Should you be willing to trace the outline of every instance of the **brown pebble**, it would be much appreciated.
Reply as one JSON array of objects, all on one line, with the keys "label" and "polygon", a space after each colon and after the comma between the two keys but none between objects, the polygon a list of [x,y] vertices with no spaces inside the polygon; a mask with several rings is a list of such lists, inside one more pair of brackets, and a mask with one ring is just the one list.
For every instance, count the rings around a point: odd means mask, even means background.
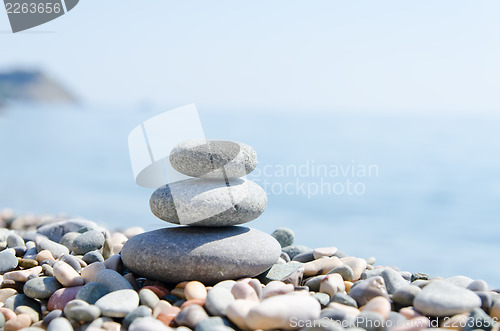
[{"label": "brown pebble", "polygon": [[20,267],[28,269],[31,268],[38,266],[38,261],[37,261],[33,259],[22,259],[19,261],[19,265]]},{"label": "brown pebble", "polygon": [[160,285],[150,285],[142,287],[142,289],[148,289],[154,292],[160,299],[169,294],[170,292],[169,290],[164,287]]},{"label": "brown pebble", "polygon": [[181,299],[185,299],[184,289],[180,288],[174,288],[171,292],[171,294]]}]

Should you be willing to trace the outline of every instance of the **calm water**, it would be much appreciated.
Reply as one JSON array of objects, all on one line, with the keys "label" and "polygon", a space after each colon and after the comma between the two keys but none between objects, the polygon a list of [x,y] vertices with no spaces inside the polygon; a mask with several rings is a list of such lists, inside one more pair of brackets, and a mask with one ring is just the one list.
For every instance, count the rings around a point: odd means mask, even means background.
[{"label": "calm water", "polygon": [[[268,209],[252,226],[268,232],[283,226],[294,229],[298,243],[314,247],[333,245],[350,254],[364,257],[375,256],[381,264],[398,266],[406,270],[444,276],[462,274],[484,279],[494,286],[500,287],[500,267],[498,263],[500,224],[500,119],[493,117],[416,115],[394,116],[363,114],[334,113],[327,115],[220,114],[199,110],[207,137],[243,141],[254,147],[260,156],[257,175],[251,177],[267,188],[269,198]],[[128,109],[117,111],[84,108],[58,109],[16,107],[0,113],[0,207],[11,207],[21,212],[50,213],[65,213],[90,219],[113,228],[123,228],[139,225],[151,230],[166,225],[149,213],[148,200],[152,190],[137,186],[134,182],[128,156],[127,137],[132,127],[162,111]]]}]

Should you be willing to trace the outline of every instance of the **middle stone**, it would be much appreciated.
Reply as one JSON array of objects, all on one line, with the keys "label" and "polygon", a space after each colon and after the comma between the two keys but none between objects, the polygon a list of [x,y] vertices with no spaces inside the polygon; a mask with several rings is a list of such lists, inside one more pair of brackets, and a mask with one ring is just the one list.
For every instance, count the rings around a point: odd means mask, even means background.
[{"label": "middle stone", "polygon": [[169,184],[158,188],[152,195],[150,199],[150,208],[154,215],[161,219],[170,223],[197,226],[225,226],[241,224],[254,220],[262,214],[267,204],[267,197],[265,191],[257,184],[244,178],[236,178],[226,181],[222,179],[206,179],[194,178]]}]

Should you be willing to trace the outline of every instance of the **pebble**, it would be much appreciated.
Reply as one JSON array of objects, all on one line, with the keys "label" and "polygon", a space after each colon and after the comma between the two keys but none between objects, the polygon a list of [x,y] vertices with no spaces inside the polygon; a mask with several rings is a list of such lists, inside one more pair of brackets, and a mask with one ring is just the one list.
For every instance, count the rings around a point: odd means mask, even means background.
[{"label": "pebble", "polygon": [[100,232],[95,230],[91,230],[85,232],[74,239],[72,243],[72,250],[75,254],[79,255],[83,255],[91,251],[98,250],[103,246],[105,239],[104,235]]},{"label": "pebble", "polygon": [[219,140],[191,139],[180,143],[172,149],[169,158],[172,167],[179,172],[185,175],[193,177],[216,178],[235,178],[244,176],[252,172],[255,168],[257,164],[257,155],[254,149],[248,145],[238,142]]},{"label": "pebble", "polygon": [[[173,183],[159,188],[153,193],[150,199],[150,207],[153,214],[164,221],[175,224],[198,226],[216,227],[243,224],[254,220],[263,213],[267,205],[267,195],[261,187],[252,181],[242,178],[230,179],[227,183],[223,180],[197,179],[190,179]],[[196,203],[196,208],[192,208],[193,203]],[[175,204],[173,195],[175,193]],[[238,208],[234,208],[235,203]]]},{"label": "pebble", "polygon": [[321,305],[322,308],[326,307],[329,303],[330,301],[330,297],[329,295],[325,293],[317,292],[312,295]]},{"label": "pebble", "polygon": [[63,286],[68,287],[81,286],[84,284],[84,280],[75,269],[65,262],[59,261],[54,264],[53,268],[53,272],[55,277]]},{"label": "pebble", "polygon": [[473,309],[481,306],[481,299],[473,292],[464,288],[442,280],[436,280],[424,287],[421,293],[416,296],[413,304],[416,310],[426,315],[433,316],[450,316],[466,312],[469,312]]},{"label": "pebble", "polygon": [[240,329],[245,330],[249,329],[249,328],[246,322],[247,316],[251,309],[260,304],[254,301],[242,300],[236,300],[227,307],[226,314],[229,320],[233,323]]},{"label": "pebble", "polygon": [[246,324],[253,329],[294,329],[293,325],[295,321],[305,322],[318,319],[320,315],[321,306],[317,300],[312,297],[299,295],[285,294],[286,295],[275,296],[265,299],[261,303],[250,310],[246,318]]},{"label": "pebble", "polygon": [[89,265],[95,262],[104,262],[104,259],[102,255],[99,251],[89,251],[91,252],[87,252],[82,258],[83,261]]},{"label": "pebble", "polygon": [[113,270],[109,269],[104,269],[97,272],[95,279],[95,281],[102,284],[107,290],[111,292],[119,290],[123,290],[127,289],[132,290],[133,288],[129,282],[122,276],[117,272]]},{"label": "pebble", "polygon": [[206,308],[209,313],[214,316],[225,316],[227,308],[235,301],[235,299],[230,290],[222,286],[216,287],[215,286],[208,293],[206,298],[205,305]]},{"label": "pebble", "polygon": [[52,254],[49,250],[42,250],[41,252],[40,250],[36,256],[36,261],[40,264],[45,261],[48,260],[54,261],[55,260]]},{"label": "pebble", "polygon": [[314,259],[318,259],[324,256],[326,257],[330,257],[334,255],[337,251],[338,249],[335,247],[324,247],[320,248],[317,248],[312,251]]},{"label": "pebble", "polygon": [[15,310],[15,312],[17,315],[24,314],[28,315],[33,323],[39,322],[41,315],[39,312],[28,306],[18,306]]},{"label": "pebble", "polygon": [[185,293],[186,300],[196,299],[200,299],[205,300],[207,296],[207,291],[203,283],[202,283],[198,281],[192,281],[187,283],[184,289],[184,295]]},{"label": "pebble", "polygon": [[81,274],[82,277],[86,283],[93,282],[95,282],[98,271],[105,270],[106,268],[104,264],[99,262],[95,262],[91,264],[90,264],[86,267],[82,269]]},{"label": "pebble", "polygon": [[358,306],[362,306],[366,304],[371,299],[378,296],[382,296],[388,298],[388,295],[384,280],[381,276],[376,276],[358,282],[357,284],[350,289],[349,294],[352,298],[356,300]]},{"label": "pebble", "polygon": [[458,276],[456,276],[448,278],[446,281],[451,284],[455,285],[459,287],[466,288],[473,282],[473,279],[470,278],[466,276],[460,275]]},{"label": "pebble", "polygon": [[489,291],[488,284],[483,280],[474,280],[474,281],[470,283],[467,287],[467,289],[468,289],[475,292],[480,292],[482,291],[487,292]]},{"label": "pebble", "polygon": [[159,298],[152,290],[148,289],[143,289],[139,292],[140,304],[148,307],[152,309],[154,309],[160,300]]},{"label": "pebble", "polygon": [[[34,259],[28,259],[24,258],[20,260],[19,261],[19,266],[26,269],[32,268],[38,266],[38,262]],[[35,256],[36,258],[36,255]]]},{"label": "pebble", "polygon": [[233,331],[235,330],[227,325],[232,323],[226,319],[216,316],[212,317],[209,317],[202,320],[196,325],[195,330],[196,331]]},{"label": "pebble", "polygon": [[38,299],[47,299],[51,297],[53,293],[62,287],[61,283],[54,277],[37,277],[39,278],[34,278],[26,282],[23,289],[24,294],[31,298]]},{"label": "pebble", "polygon": [[20,330],[26,328],[27,328],[31,325],[32,321],[29,315],[25,314],[20,314],[15,317],[7,321],[4,326],[3,330],[6,331],[11,331]]},{"label": "pebble", "polygon": [[383,297],[379,296],[372,299],[364,306],[363,311],[364,312],[370,311],[373,312],[379,313],[383,318],[384,321],[388,318],[391,311],[391,304],[389,300],[385,297]]},{"label": "pebble", "polygon": [[328,294],[330,297],[337,293],[337,292],[341,292],[345,291],[345,285],[341,275],[339,274],[329,274],[321,281],[320,288],[320,292]]},{"label": "pebble", "polygon": [[70,232],[77,232],[84,227],[99,230],[101,230],[101,228],[97,226],[97,224],[91,221],[78,219],[72,219],[70,220],[66,220],[45,225],[38,227],[37,233],[41,234],[53,241],[59,243],[64,235]]},{"label": "pebble", "polygon": [[381,275],[384,279],[386,287],[387,290],[389,294],[393,294],[400,288],[405,286],[409,284],[401,275],[400,273],[391,268],[386,268],[382,271]]},{"label": "pebble", "polygon": [[89,323],[93,321],[98,318],[101,314],[101,310],[97,306],[93,305],[81,306],[75,306],[68,310],[65,314],[67,318],[71,319],[83,324],[85,323]]},{"label": "pebble", "polygon": [[28,269],[13,271],[5,273],[3,277],[3,280],[13,280],[19,282],[25,282],[27,281],[29,277],[38,276],[38,274],[42,272],[42,267],[39,266]]},{"label": "pebble", "polygon": [[138,294],[134,290],[128,289],[124,289],[122,290],[118,290],[105,295],[96,302],[95,305],[100,308],[103,316],[115,318],[119,318],[124,317],[139,306],[139,298]]},{"label": "pebble", "polygon": [[7,288],[4,288],[0,289],[0,302],[4,303],[6,299],[18,293],[17,292],[15,289]]},{"label": "pebble", "polygon": [[50,323],[50,322],[56,318],[64,316],[62,310],[54,310],[50,312],[43,318],[43,320],[42,325],[46,328]]},{"label": "pebble", "polygon": [[75,232],[70,232],[68,233],[67,233],[63,236],[62,237],[59,242],[60,244],[65,246],[66,247],[70,250],[72,249],[72,245],[75,238],[81,235],[81,233]]},{"label": "pebble", "polygon": [[421,292],[421,288],[417,286],[413,285],[407,285],[398,288],[393,294],[392,298],[393,302],[403,307],[412,306],[413,304],[414,298]]},{"label": "pebble", "polygon": [[346,306],[350,306],[356,308],[358,308],[357,302],[350,296],[345,293],[339,292],[331,296],[330,303],[336,303],[341,304]]},{"label": "pebble", "polygon": [[62,317],[59,317],[54,319],[48,324],[47,331],[72,331],[74,330],[71,324],[66,318]]},{"label": "pebble", "polygon": [[150,317],[139,317],[141,318],[136,318],[129,328],[129,331],[153,331],[151,330],[158,331],[172,331],[172,328],[170,328],[166,326],[160,321],[154,318]]},{"label": "pebble", "polygon": [[13,311],[19,307],[20,306],[27,306],[38,312],[41,312],[41,306],[40,302],[33,299],[23,294],[19,294],[12,296],[7,299],[4,304],[4,308],[7,308]]},{"label": "pebble", "polygon": [[74,287],[62,288],[54,292],[48,301],[47,305],[47,309],[50,311],[57,309],[63,310],[67,303],[75,299],[78,292],[82,287],[78,286],[79,287]]},{"label": "pebble", "polygon": [[329,271],[328,274],[340,274],[342,277],[344,281],[353,281],[354,279],[354,273],[351,267],[347,265],[342,265],[338,266]]},{"label": "pebble", "polygon": [[102,297],[110,292],[110,291],[107,290],[105,286],[100,283],[96,282],[91,282],[86,284],[80,289],[76,295],[76,299],[82,300],[90,304],[95,304],[96,301]]},{"label": "pebble", "polygon": [[106,268],[106,269],[110,269],[115,271],[118,272],[122,269],[123,264],[122,262],[121,255],[119,254],[115,254],[106,259],[103,263]]},{"label": "pebble", "polygon": [[327,276],[325,275],[319,275],[317,276],[311,277],[306,280],[304,284],[304,285],[308,287],[310,291],[319,292],[321,281]]},{"label": "pebble", "polygon": [[43,266],[42,264],[42,271],[45,276],[49,276],[52,277],[54,276],[53,272],[53,268],[49,265],[48,264],[44,264]]},{"label": "pebble", "polygon": [[208,315],[202,307],[198,305],[192,305],[183,309],[179,312],[175,318],[176,323],[181,326],[186,326],[192,329],[194,329],[199,322],[204,319],[208,318]]},{"label": "pebble", "polygon": [[148,306],[141,305],[126,315],[122,322],[123,327],[127,329],[133,323],[135,319],[143,317],[148,317],[152,316],[152,312],[151,308],[147,307]]},{"label": "pebble", "polygon": [[312,261],[315,259],[313,255],[313,252],[306,252],[297,255],[291,260],[293,261],[300,262],[304,263]]},{"label": "pebble", "polygon": [[8,236],[6,240],[8,249],[9,248],[13,248],[21,246],[25,246],[25,243],[21,236],[20,236],[15,233],[11,232]]},{"label": "pebble", "polygon": [[63,255],[59,260],[68,264],[79,273],[81,272],[82,267],[81,267],[79,259],[77,257],[70,255]]},{"label": "pebble", "polygon": [[306,246],[300,245],[292,245],[284,247],[282,249],[283,253],[284,252],[288,255],[290,259],[293,259],[296,255],[313,251],[312,249]]},{"label": "pebble", "polygon": [[[35,241],[38,252],[42,251],[43,250],[49,250],[53,257],[57,259],[66,254],[69,254],[69,250],[68,248],[49,239],[44,237],[38,236]],[[42,262],[37,259],[37,262]]]},{"label": "pebble", "polygon": [[349,266],[352,270],[354,275],[353,280],[357,280],[360,279],[362,273],[365,271],[367,264],[366,260],[361,258],[353,258],[346,261],[343,261],[345,265]]},{"label": "pebble", "polygon": [[[213,284],[223,280],[257,276],[271,267],[280,255],[280,245],[270,236],[257,230],[243,227],[209,228],[189,227],[178,227],[174,228],[166,228],[141,234],[130,239],[124,246],[121,253],[121,257],[126,267],[137,275],[151,279],[169,283],[175,283],[186,280],[197,280],[207,285]],[[137,254],[138,250],[142,254]]]},{"label": "pebble", "polygon": [[372,311],[363,311],[356,319],[354,325],[358,328],[360,328],[367,331],[376,331],[380,330],[383,325],[385,320],[383,316],[380,314],[376,312]]},{"label": "pebble", "polygon": [[298,262],[290,262],[292,263],[280,264],[275,264],[268,270],[257,277],[264,285],[272,281],[283,281],[289,282],[297,286],[301,282],[304,269],[303,264]]},{"label": "pebble", "polygon": [[285,294],[293,292],[295,288],[293,284],[288,284],[278,281],[272,281],[266,285],[262,291],[262,299],[268,298],[273,296]]},{"label": "pebble", "polygon": [[270,235],[272,236],[277,240],[282,248],[291,246],[293,245],[295,236],[293,230],[292,230],[288,228],[280,228],[276,230]]},{"label": "pebble", "polygon": [[10,251],[5,250],[1,252],[0,253],[0,274],[2,275],[5,273],[15,269],[16,268],[18,264],[18,260],[15,255],[10,252]]}]

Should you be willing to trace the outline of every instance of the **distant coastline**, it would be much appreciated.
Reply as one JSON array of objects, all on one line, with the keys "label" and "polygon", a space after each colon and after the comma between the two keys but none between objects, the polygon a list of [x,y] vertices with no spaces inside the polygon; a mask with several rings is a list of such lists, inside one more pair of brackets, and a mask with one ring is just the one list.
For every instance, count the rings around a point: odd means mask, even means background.
[{"label": "distant coastline", "polygon": [[5,107],[8,103],[15,102],[40,103],[56,103],[73,104],[78,102],[78,98],[72,93],[62,84],[56,81],[44,72],[36,70],[14,70],[8,71],[0,72],[0,108]]}]

